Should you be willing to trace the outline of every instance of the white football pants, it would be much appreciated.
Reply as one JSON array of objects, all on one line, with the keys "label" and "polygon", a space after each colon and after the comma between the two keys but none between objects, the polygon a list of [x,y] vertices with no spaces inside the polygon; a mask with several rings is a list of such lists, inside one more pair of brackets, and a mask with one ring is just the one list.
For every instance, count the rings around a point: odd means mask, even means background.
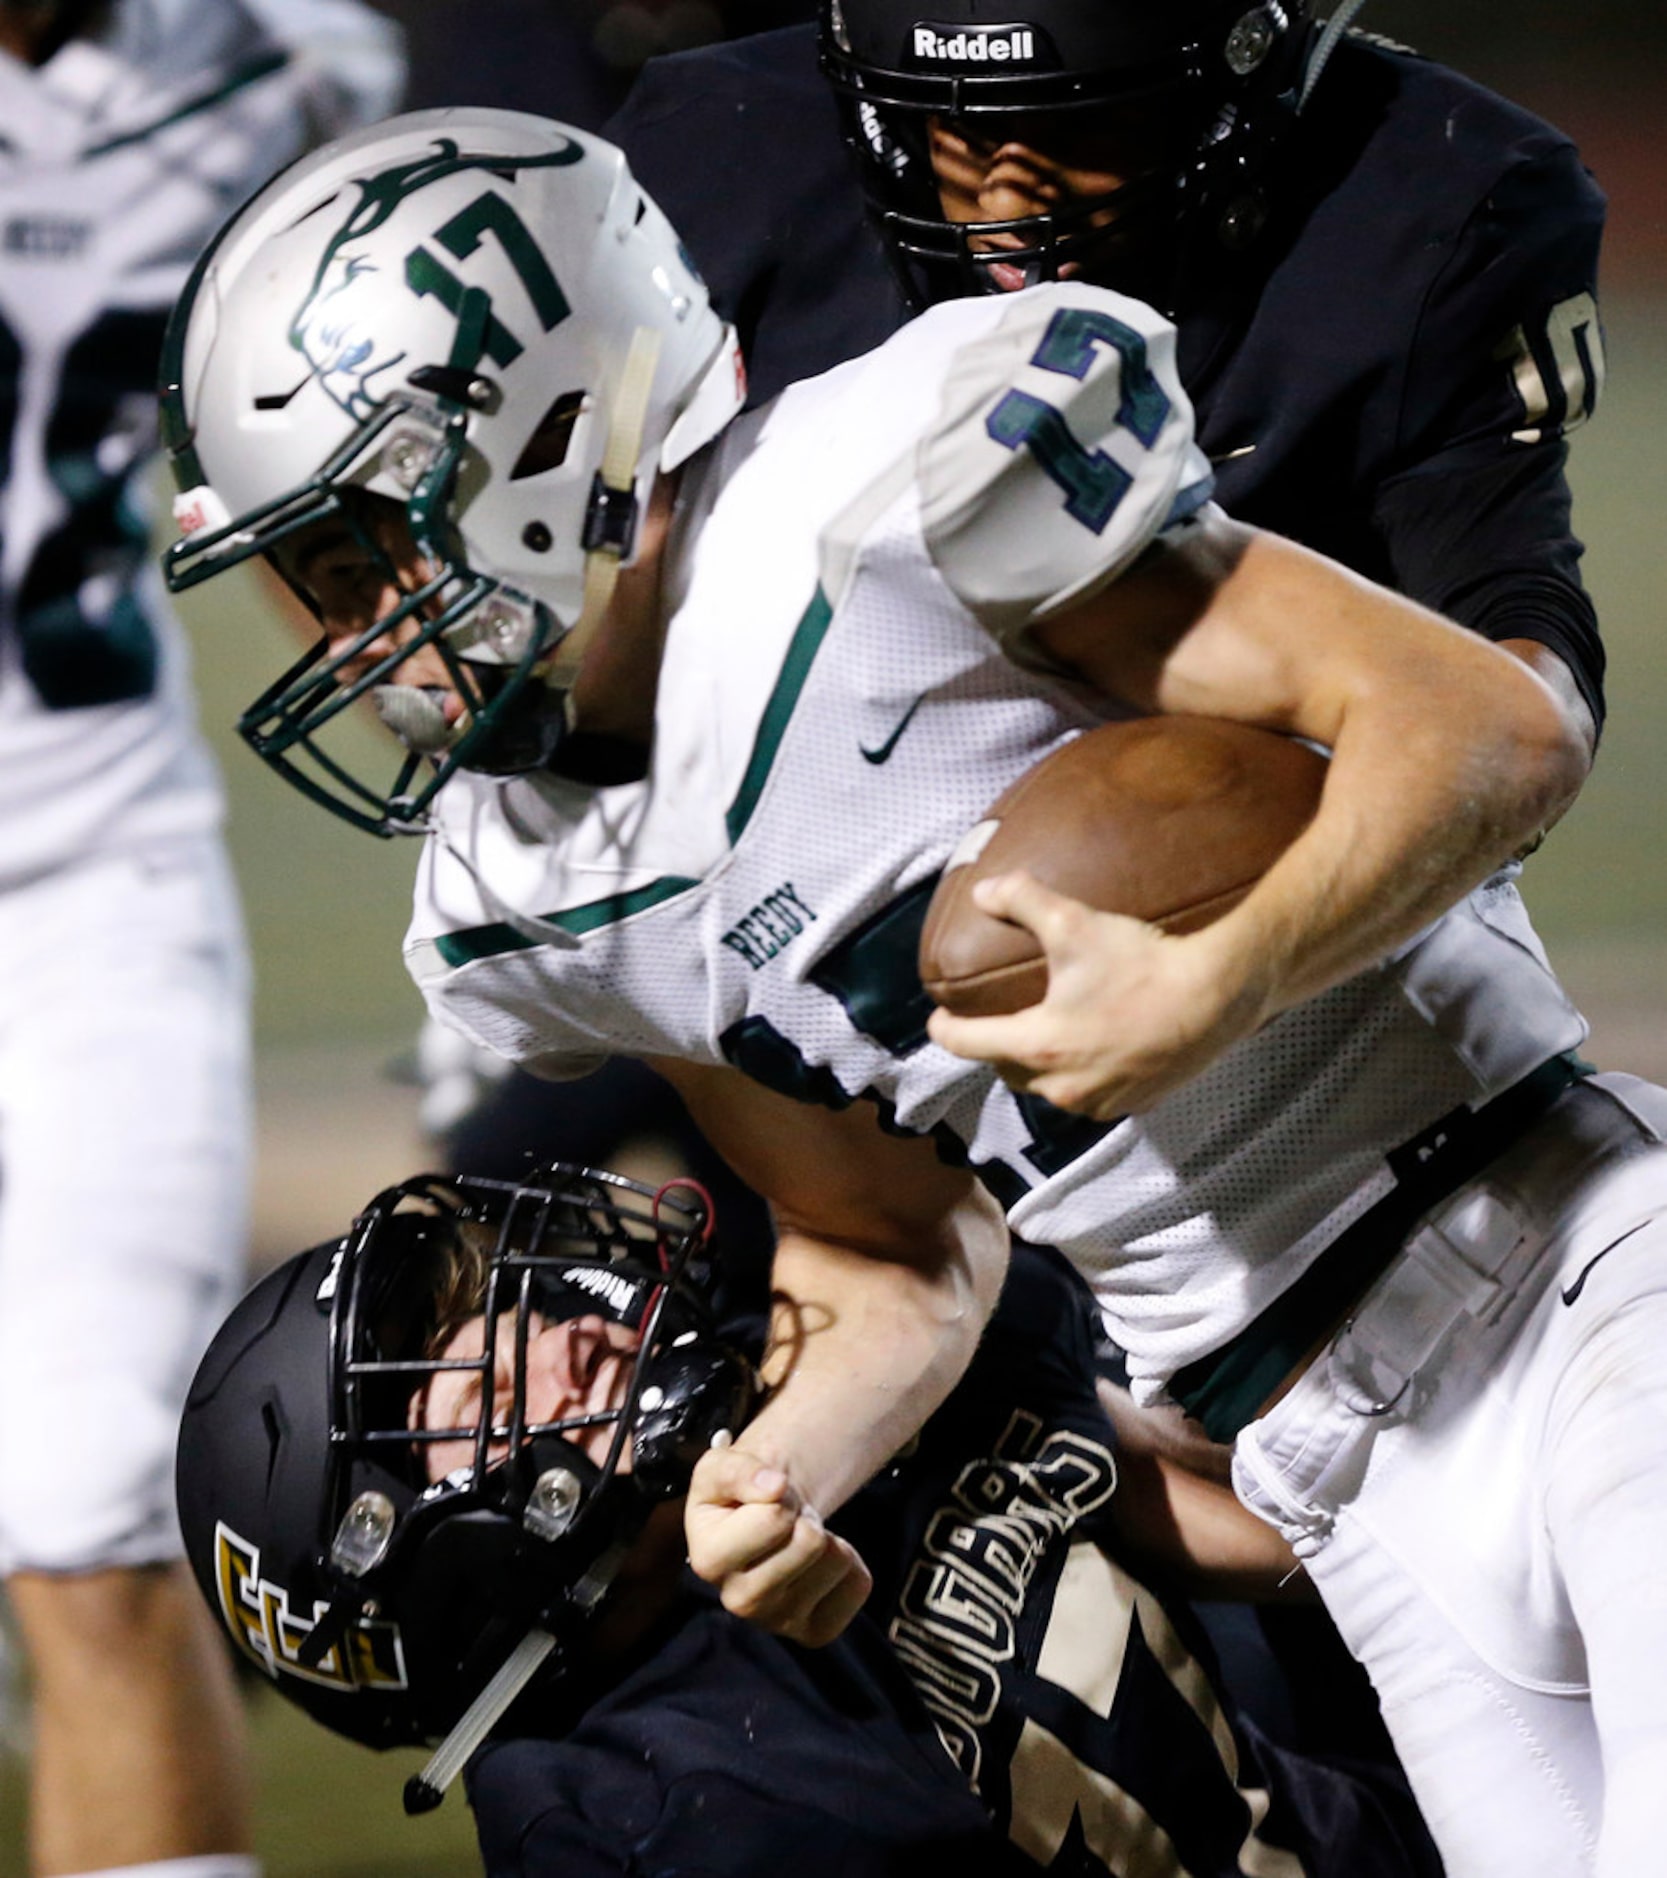
[{"label": "white football pants", "polygon": [[1626,1076],[1605,1075],[1570,1090],[1528,1135],[1424,1220],[1341,1333],[1283,1400],[1239,1435],[1233,1473],[1240,1497],[1295,1544],[1349,1646],[1365,1665],[1451,1878],[1632,1878],[1667,1869],[1667,1146],[1667,1093]]},{"label": "white football pants", "polygon": [[243,1270],[248,1152],[247,989],[240,924],[221,847],[207,839],[157,845],[137,854],[105,858],[0,895],[0,1570],[69,1571],[146,1563],[180,1554],[171,1480],[178,1413],[198,1356],[235,1295]]}]

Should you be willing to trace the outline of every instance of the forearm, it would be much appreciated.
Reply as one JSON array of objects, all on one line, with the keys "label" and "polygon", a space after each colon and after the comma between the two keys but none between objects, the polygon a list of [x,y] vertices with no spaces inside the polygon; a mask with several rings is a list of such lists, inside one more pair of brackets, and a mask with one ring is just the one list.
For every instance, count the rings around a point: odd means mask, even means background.
[{"label": "forearm", "polygon": [[[1312,824],[1236,913],[1210,930],[1224,946],[1239,933],[1289,950],[1299,916],[1315,954],[1305,996],[1392,949],[1536,836],[1576,795],[1589,767],[1593,724],[1571,675],[1552,651],[1524,639],[1504,649],[1306,549],[1216,516],[1085,605],[1041,629],[1044,647],[1107,695],[1145,710],[1225,717],[1306,738],[1334,752],[1320,808]],[[1334,949],[1326,929],[1345,941],[1352,928],[1360,942]]]},{"label": "forearm", "polygon": [[766,1363],[769,1399],[729,1448],[709,1450],[695,1467],[684,1519],[691,1566],[721,1590],[726,1608],[803,1643],[820,1644],[839,1634],[868,1593],[869,1575],[852,1547],[823,1521],[913,1437],[968,1365],[1001,1288],[1010,1249],[1004,1214],[964,1168],[946,1167],[929,1140],[886,1133],[866,1103],[836,1109],[797,1103],[722,1068],[660,1062],[702,1128],[743,1178],[771,1199],[778,1225],[774,1334]]},{"label": "forearm", "polygon": [[930,1250],[903,1263],[788,1227],[779,1239],[774,1270],[775,1315],[765,1374],[770,1393],[765,1407],[739,1436],[737,1445],[781,1468],[819,1514],[830,1514],[910,1440],[950,1392],[970,1362],[999,1292],[1006,1261],[1006,1227],[991,1203],[980,1202],[947,1221]]},{"label": "forearm", "polygon": [[826,1526],[825,1519],[905,1445],[948,1393],[967,1365],[998,1293],[1006,1258],[1006,1237],[982,1206],[965,1211],[963,1231],[941,1232],[900,1258],[787,1226],[776,1266],[780,1296],[766,1374],[774,1386],[765,1407],[727,1449],[709,1451],[695,1467],[684,1521],[691,1566],[719,1588],[727,1609],[802,1643],[819,1646],[838,1635],[868,1595],[872,1579],[853,1546]]},{"label": "forearm", "polygon": [[1254,1021],[1258,1024],[1374,965],[1408,941],[1504,863],[1533,846],[1573,799],[1585,771],[1558,735],[1523,735],[1491,706],[1510,674],[1495,671],[1478,675],[1475,729],[1457,753],[1427,732],[1415,709],[1364,704],[1352,713],[1336,747],[1316,820],[1235,910],[1193,941],[1225,983],[1240,983],[1255,996]]},{"label": "forearm", "polygon": [[[1262,537],[1246,552],[1245,607],[1258,615],[1314,616],[1333,645],[1362,649],[1293,685],[1283,728],[1331,746],[1332,760],[1316,819],[1236,910],[1189,941],[1222,985],[1239,987],[1252,1021],[1258,1023],[1373,964],[1414,935],[1506,860],[1533,843],[1578,792],[1590,758],[1585,726],[1527,663],[1330,565]],[[1201,697],[1190,660],[1179,660],[1158,679],[1154,702],[1162,709],[1197,708]],[[1236,643],[1237,656],[1249,662],[1274,654],[1252,619]],[[1280,675],[1245,673],[1247,694],[1280,697]]]},{"label": "forearm", "polygon": [[1142,1573],[1192,1597],[1253,1602],[1313,1602],[1315,1594],[1303,1568],[1279,1533],[1245,1508],[1228,1488],[1190,1473],[1179,1465],[1156,1456],[1123,1464],[1111,1512],[1126,1552]]},{"label": "forearm", "polygon": [[1097,1393],[1117,1432],[1118,1488],[1110,1510],[1130,1558],[1190,1596],[1258,1601],[1310,1601],[1314,1594],[1296,1558],[1279,1534],[1239,1502],[1230,1485],[1231,1450],[1212,1441],[1175,1407],[1138,1407],[1125,1390],[1101,1379]]},{"label": "forearm", "polygon": [[964,1168],[946,1167],[930,1141],[884,1132],[867,1103],[836,1110],[791,1101],[727,1070],[660,1060],[653,1065],[677,1088],[703,1132],[738,1174],[771,1202],[778,1236],[772,1275],[776,1305],[765,1375],[772,1388],[766,1406],[737,1440],[737,1447],[761,1453],[765,1443],[807,1500],[823,1513],[833,1510],[913,1436],[963,1372],[999,1296],[1009,1254],[1005,1214]]}]

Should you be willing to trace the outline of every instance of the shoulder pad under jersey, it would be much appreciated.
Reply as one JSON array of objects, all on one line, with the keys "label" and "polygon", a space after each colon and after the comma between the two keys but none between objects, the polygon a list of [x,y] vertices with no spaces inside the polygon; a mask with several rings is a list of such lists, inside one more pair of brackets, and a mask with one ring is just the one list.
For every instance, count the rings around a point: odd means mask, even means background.
[{"label": "shoulder pad under jersey", "polygon": [[951,591],[998,637],[1006,638],[1085,595],[1120,573],[1166,528],[1194,513],[1211,494],[1210,467],[1194,442],[1192,409],[1176,375],[1174,330],[1160,315],[1139,302],[1079,282],[1049,284],[1013,295],[998,320],[958,347],[946,371],[940,407],[915,452],[923,532],[928,551]]}]

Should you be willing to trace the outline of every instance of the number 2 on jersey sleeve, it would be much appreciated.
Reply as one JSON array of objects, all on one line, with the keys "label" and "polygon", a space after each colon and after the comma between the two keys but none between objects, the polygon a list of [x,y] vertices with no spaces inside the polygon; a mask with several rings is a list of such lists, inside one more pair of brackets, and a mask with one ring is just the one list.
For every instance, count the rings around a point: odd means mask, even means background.
[{"label": "number 2 on jersey sleeve", "polygon": [[[1005,393],[986,419],[986,430],[993,440],[1012,451],[1026,445],[1040,468],[1064,493],[1066,513],[1096,534],[1102,533],[1131,485],[1132,475],[1102,450],[1087,448],[1075,435],[1061,410],[1032,394],[1014,389]],[[1080,381],[1085,378],[1094,360],[1096,347],[1103,344],[1118,353],[1121,370],[1121,396],[1115,423],[1149,449],[1157,440],[1172,406],[1149,367],[1144,336],[1106,312],[1082,307],[1066,307],[1055,313],[1029,363]]]}]

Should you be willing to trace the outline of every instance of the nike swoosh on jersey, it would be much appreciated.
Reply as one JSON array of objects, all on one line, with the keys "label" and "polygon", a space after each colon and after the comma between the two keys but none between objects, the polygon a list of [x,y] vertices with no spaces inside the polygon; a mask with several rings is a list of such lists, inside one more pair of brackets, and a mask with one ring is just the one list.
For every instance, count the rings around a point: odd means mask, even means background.
[{"label": "nike swoosh on jersey", "polygon": [[1561,1295],[1564,1306],[1571,1306],[1576,1303],[1592,1270],[1610,1253],[1650,1222],[1644,1221],[1630,1229],[1597,1254],[1583,1267],[1572,1284],[1562,1291]]},{"label": "nike swoosh on jersey", "polygon": [[880,765],[888,761],[927,694],[923,692],[914,699],[901,719],[884,742],[874,750],[859,744],[860,753],[869,764]]}]

